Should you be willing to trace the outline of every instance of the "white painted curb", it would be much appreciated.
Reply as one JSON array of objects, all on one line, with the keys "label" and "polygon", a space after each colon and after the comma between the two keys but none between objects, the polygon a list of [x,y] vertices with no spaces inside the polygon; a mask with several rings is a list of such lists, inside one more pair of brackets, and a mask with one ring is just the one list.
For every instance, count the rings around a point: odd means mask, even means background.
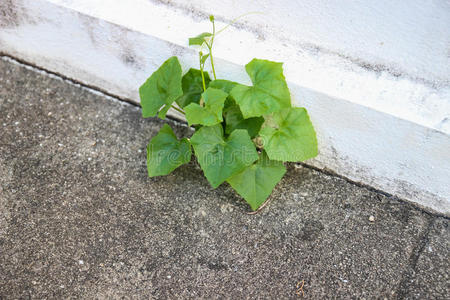
[{"label": "white painted curb", "polygon": [[[412,72],[403,74],[393,70],[412,68],[413,58],[396,69],[362,62],[359,56],[347,56],[293,40],[280,39],[275,33],[262,26],[257,30],[249,25],[232,26],[218,37],[215,52],[218,77],[250,84],[243,66],[254,57],[284,62],[285,73],[295,105],[307,107],[318,134],[320,155],[307,163],[317,167],[329,169],[352,180],[364,183],[445,214],[450,214],[450,91],[449,66],[436,65],[435,71],[422,78]],[[181,5],[167,4],[145,0],[114,1],[100,0],[8,0],[0,2],[0,52],[15,57],[86,84],[97,87],[112,94],[138,102],[138,87],[168,56],[177,55],[185,69],[197,66],[197,52],[187,47],[187,38],[201,32],[208,31],[210,26],[207,16],[194,6],[202,4],[201,0],[192,1],[191,12]],[[431,61],[445,64],[445,55]],[[427,68],[426,64],[418,64],[418,68]],[[218,27],[224,26],[219,17]],[[397,59],[395,52],[390,58]]]}]

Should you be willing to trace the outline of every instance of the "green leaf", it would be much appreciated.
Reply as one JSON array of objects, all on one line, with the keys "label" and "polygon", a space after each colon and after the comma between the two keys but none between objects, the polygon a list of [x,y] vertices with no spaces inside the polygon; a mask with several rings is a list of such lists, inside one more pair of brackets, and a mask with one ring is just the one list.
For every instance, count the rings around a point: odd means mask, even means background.
[{"label": "green leaf", "polygon": [[[209,87],[220,89],[228,94],[229,95],[231,91],[238,83],[226,80],[217,79],[219,80],[214,80],[209,83]],[[232,97],[228,95],[224,105],[224,110],[231,106],[232,106],[236,104]]]},{"label": "green leaf", "polygon": [[166,115],[168,111],[171,107],[171,105],[167,104],[158,112],[158,117],[162,119],[165,119]]},{"label": "green leaf", "polygon": [[237,84],[230,93],[231,95],[239,105],[244,118],[256,117],[278,111],[291,106],[289,90],[286,83],[282,68],[282,63],[272,62],[267,60],[253,59],[245,68],[253,83],[253,86],[248,86]]},{"label": "green leaf", "polygon": [[209,87],[220,89],[228,94],[231,92],[231,91],[238,83],[231,81],[218,79],[210,82]]},{"label": "green leaf", "polygon": [[224,105],[225,99],[227,98],[228,94],[219,89],[209,88],[202,94],[204,101],[205,106],[203,107],[196,103],[192,103],[185,107],[186,118],[190,127],[193,124],[200,124],[206,126],[211,126],[222,122],[222,112]]},{"label": "green leaf", "polygon": [[147,162],[148,176],[151,177],[163,175],[167,175],[175,169],[183,164],[188,163],[191,159],[191,150],[189,141],[185,138],[179,141],[168,124],[164,124],[159,133],[149,141],[147,148]]},{"label": "green leaf", "polygon": [[191,142],[200,165],[203,170],[206,177],[214,189],[227,179],[242,170],[247,166],[252,164],[258,157],[256,150],[246,130],[234,130],[226,140],[223,135],[223,130],[222,125],[218,124],[210,127],[202,127],[191,137]]},{"label": "green leaf", "polygon": [[160,108],[165,104],[170,105],[179,97],[183,94],[181,82],[181,76],[182,72],[180,64],[177,57],[172,57],[165,61],[158,70],[153,73],[139,89],[143,118],[155,116]]},{"label": "green leaf", "polygon": [[[183,108],[191,103],[199,103],[203,89],[201,72],[200,70],[191,68],[182,78],[182,83],[183,95],[176,100],[177,104],[182,108]],[[205,79],[205,84],[207,88],[211,80],[207,72],[203,72]]]},{"label": "green leaf", "polygon": [[259,134],[262,138],[264,147],[270,159],[275,160],[296,162],[305,160],[314,157],[318,154],[318,149],[315,131],[305,108],[288,108],[267,117]]},{"label": "green leaf", "polygon": [[264,122],[264,118],[260,117],[256,117],[252,118],[244,119],[238,105],[233,105],[229,107],[224,111],[225,117],[225,122],[226,126],[225,131],[226,134],[230,134],[233,130],[238,129],[246,129],[248,132],[251,138],[254,138],[258,133],[261,127]]},{"label": "green leaf", "polygon": [[269,159],[264,151],[260,155],[260,156],[257,162],[247,167],[242,171],[227,179],[227,181],[250,205],[253,210],[257,210],[265,201],[271,193],[273,189],[285,174],[286,169],[282,162]]},{"label": "green leaf", "polygon": [[206,61],[210,54],[208,52],[208,54],[201,56],[200,60],[200,64],[203,65],[204,65]]},{"label": "green leaf", "polygon": [[197,45],[201,46],[204,42],[208,42],[206,40],[206,38],[212,36],[212,34],[207,32],[204,32],[195,37],[191,38],[189,38],[189,45]]}]

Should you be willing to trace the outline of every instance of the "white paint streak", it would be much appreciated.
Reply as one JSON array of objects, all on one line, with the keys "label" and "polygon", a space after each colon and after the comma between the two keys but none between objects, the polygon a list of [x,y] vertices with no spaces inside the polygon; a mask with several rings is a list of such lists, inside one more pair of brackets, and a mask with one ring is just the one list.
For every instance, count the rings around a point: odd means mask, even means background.
[{"label": "white paint streak", "polygon": [[[263,10],[267,14],[247,17],[243,29],[232,27],[218,37],[215,51],[218,77],[250,83],[242,66],[254,57],[283,61],[295,105],[306,106],[317,129],[320,146],[320,156],[309,162],[316,166],[329,168],[353,180],[362,182],[445,213],[450,213],[450,125],[449,48],[450,26],[444,26],[450,21],[450,11],[445,1],[421,3],[414,1],[407,6],[407,14],[402,9],[405,5],[384,1],[379,2],[361,1],[350,4],[332,3],[325,1],[262,1],[259,9],[250,9],[249,3],[210,1],[217,6],[217,15],[227,19],[252,10]],[[174,0],[176,7],[144,0],[117,1],[97,0],[23,0],[14,2],[18,5],[16,25],[0,28],[0,50],[14,56],[119,96],[138,101],[137,88],[168,56],[179,55],[184,70],[197,65],[197,56],[194,50],[187,48],[187,38],[209,29],[209,21],[198,16],[204,0],[190,1],[191,13],[182,1]],[[219,29],[226,24],[218,22]]]}]

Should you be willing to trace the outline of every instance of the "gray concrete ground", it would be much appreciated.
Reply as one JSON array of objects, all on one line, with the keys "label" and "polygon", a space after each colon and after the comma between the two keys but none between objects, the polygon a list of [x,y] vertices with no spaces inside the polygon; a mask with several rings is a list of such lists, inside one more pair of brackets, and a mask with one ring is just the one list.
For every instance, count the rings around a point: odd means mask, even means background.
[{"label": "gray concrete ground", "polygon": [[[141,118],[139,108],[92,93],[87,90],[9,62],[2,59],[0,65],[0,299],[35,298],[171,298],[298,298],[317,299],[340,298],[366,298],[450,299],[449,221],[412,205],[311,169],[290,165],[287,174],[272,195],[272,202],[259,215],[248,215],[248,206],[225,184],[213,191],[195,163],[182,166],[169,176],[150,179],[146,177],[145,152],[146,143],[162,126],[163,120]],[[185,126],[170,122],[178,134],[189,133]],[[296,289],[302,284],[304,294]]]}]

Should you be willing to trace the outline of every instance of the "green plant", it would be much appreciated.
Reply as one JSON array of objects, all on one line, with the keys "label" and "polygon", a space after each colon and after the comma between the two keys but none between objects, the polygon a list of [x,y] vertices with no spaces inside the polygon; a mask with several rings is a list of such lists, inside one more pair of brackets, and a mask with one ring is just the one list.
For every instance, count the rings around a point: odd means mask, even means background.
[{"label": "green plant", "polygon": [[[315,132],[305,108],[292,107],[290,93],[284,77],[281,63],[258,59],[254,59],[245,66],[246,71],[250,77],[253,85],[249,86],[226,80],[217,79],[215,69],[212,48],[216,34],[214,17],[210,16],[213,32],[206,32],[189,39],[189,44],[206,48],[208,53],[199,52],[199,61],[200,69],[191,69],[183,75],[181,67],[177,57],[171,57],[156,71],[147,80],[139,89],[143,117],[159,117],[164,119],[168,110],[172,108],[184,114],[189,126],[193,125],[196,131],[191,137],[178,140],[170,126],[165,124],[157,135],[150,140],[147,149],[147,159],[148,173],[150,177],[168,174],[181,165],[191,161],[191,146],[208,181],[214,189],[226,181],[248,202],[254,211],[262,205],[286,172],[283,162],[298,162],[314,157],[318,152]],[[205,70],[205,64],[209,57],[213,76],[213,81]]]}]

